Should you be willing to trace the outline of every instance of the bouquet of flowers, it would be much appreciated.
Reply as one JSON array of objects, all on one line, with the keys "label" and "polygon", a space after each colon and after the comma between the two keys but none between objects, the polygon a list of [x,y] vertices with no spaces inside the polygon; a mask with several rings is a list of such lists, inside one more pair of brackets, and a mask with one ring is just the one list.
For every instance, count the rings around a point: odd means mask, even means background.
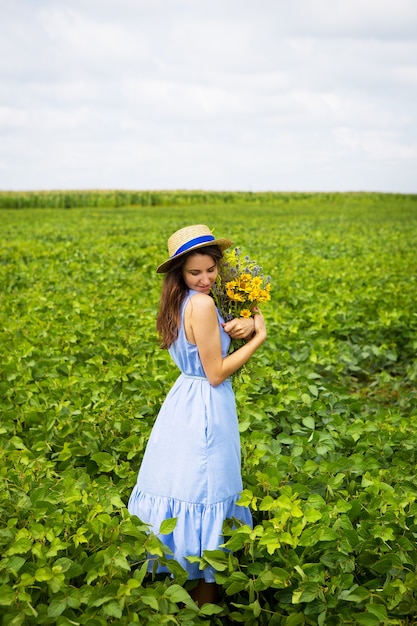
[{"label": "bouquet of flowers", "polygon": [[252,308],[270,300],[270,277],[263,275],[261,267],[247,256],[242,257],[240,248],[235,248],[234,250],[225,252],[223,258],[216,281],[212,288],[211,292],[217,307],[225,322],[237,317],[249,318],[253,315]]}]

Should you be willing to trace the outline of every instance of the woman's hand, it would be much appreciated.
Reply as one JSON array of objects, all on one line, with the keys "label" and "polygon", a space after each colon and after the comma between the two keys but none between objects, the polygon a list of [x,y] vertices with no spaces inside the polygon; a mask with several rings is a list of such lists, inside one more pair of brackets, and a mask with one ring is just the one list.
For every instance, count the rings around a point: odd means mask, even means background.
[{"label": "woman's hand", "polygon": [[255,330],[255,321],[253,317],[249,318],[236,318],[222,325],[226,333],[233,339],[241,339],[246,340],[252,337]]},{"label": "woman's hand", "polygon": [[266,327],[264,318],[262,314],[259,309],[254,309],[255,314],[253,320],[254,318],[254,334],[261,338],[262,342],[266,340],[267,334]]}]

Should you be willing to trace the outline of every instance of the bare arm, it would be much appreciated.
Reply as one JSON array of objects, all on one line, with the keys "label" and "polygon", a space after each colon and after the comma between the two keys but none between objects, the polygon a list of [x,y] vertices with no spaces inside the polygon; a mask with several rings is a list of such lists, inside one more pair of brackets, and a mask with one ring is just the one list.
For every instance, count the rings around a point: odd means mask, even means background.
[{"label": "bare arm", "polygon": [[194,341],[197,346],[200,358],[206,375],[211,385],[216,386],[221,383],[245,364],[266,339],[266,330],[263,316],[258,312],[254,318],[254,333],[252,338],[243,346],[223,359],[221,348],[220,332],[216,310],[214,303],[210,296],[201,294],[193,297],[186,308],[190,307],[187,317],[192,333]]}]

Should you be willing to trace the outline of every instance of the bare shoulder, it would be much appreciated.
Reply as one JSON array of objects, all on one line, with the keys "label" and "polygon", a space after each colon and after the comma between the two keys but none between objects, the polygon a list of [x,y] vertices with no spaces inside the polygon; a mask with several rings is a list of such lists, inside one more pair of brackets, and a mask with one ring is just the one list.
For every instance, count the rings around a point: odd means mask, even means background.
[{"label": "bare shoulder", "polygon": [[210,313],[215,310],[215,306],[213,298],[210,295],[202,293],[198,293],[193,295],[189,302],[191,309],[196,312],[200,314],[205,313]]}]

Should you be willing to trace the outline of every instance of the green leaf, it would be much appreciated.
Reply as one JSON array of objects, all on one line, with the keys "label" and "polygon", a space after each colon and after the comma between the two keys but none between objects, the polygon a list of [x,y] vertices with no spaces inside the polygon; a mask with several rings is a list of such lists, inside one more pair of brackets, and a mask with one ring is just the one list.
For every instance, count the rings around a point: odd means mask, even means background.
[{"label": "green leaf", "polygon": [[229,577],[226,582],[225,587],[227,595],[232,595],[238,593],[244,589],[246,589],[250,581],[248,577],[245,573],[241,572],[233,572]]},{"label": "green leaf", "polygon": [[135,537],[140,539],[144,537],[144,532],[148,529],[147,525],[134,523],[128,520],[127,521],[122,522],[120,527],[120,531],[124,534],[130,536]]},{"label": "green leaf", "polygon": [[27,537],[21,537],[14,542],[6,552],[7,555],[10,555],[26,553],[32,548],[32,540]]},{"label": "green leaf", "polygon": [[381,604],[367,604],[366,606],[366,610],[371,614],[375,616],[382,622],[388,619],[387,611],[385,606]]},{"label": "green leaf", "polygon": [[12,572],[16,575],[17,573],[22,567],[26,562],[26,558],[17,556],[13,556],[0,562],[0,570],[6,569]]},{"label": "green leaf", "polygon": [[147,552],[151,555],[155,555],[161,557],[164,555],[164,551],[166,548],[161,544],[160,539],[159,541],[157,537],[151,535],[146,542],[146,546]]},{"label": "green leaf", "polygon": [[177,522],[177,518],[169,518],[171,519],[166,519],[162,522],[160,526],[159,533],[165,535],[172,533],[176,526]]},{"label": "green leaf", "polygon": [[170,600],[171,602],[178,603],[182,602],[188,606],[189,605],[195,606],[194,602],[188,593],[184,588],[177,584],[174,584],[168,587],[164,593],[164,597]]},{"label": "green leaf", "polygon": [[103,606],[103,614],[106,616],[113,617],[119,620],[122,616],[122,610],[118,602],[114,600]]},{"label": "green leaf", "polygon": [[286,626],[304,626],[305,622],[305,619],[303,615],[298,613],[291,613],[286,620],[285,625]]},{"label": "green leaf", "polygon": [[268,495],[263,498],[259,505],[259,510],[262,511],[269,510],[275,507],[277,507],[277,505],[276,501],[272,497]]},{"label": "green leaf", "polygon": [[223,608],[222,607],[215,604],[207,603],[206,603],[201,607],[200,611],[201,615],[208,616],[217,615],[223,612]]},{"label": "green leaf", "polygon": [[141,596],[141,600],[142,602],[156,611],[159,611],[159,606],[157,598],[149,593],[146,593]]},{"label": "green leaf", "polygon": [[316,385],[311,384],[307,386],[310,392],[313,396],[317,397],[319,392],[318,393],[318,389]]},{"label": "green leaf", "polygon": [[316,509],[311,507],[306,507],[304,510],[304,515],[306,519],[309,523],[314,523],[322,518],[322,513]]},{"label": "green leaf", "polygon": [[379,573],[384,574],[388,573],[391,570],[398,570],[402,569],[403,565],[400,558],[398,554],[385,554],[379,561],[372,565],[372,570]]},{"label": "green leaf", "polygon": [[43,568],[38,568],[35,573],[35,578],[36,580],[41,582],[46,581],[50,581],[54,577],[54,573],[52,571],[49,567],[41,567]]},{"label": "green leaf", "polygon": [[315,421],[313,417],[309,416],[308,416],[302,419],[302,421],[303,425],[307,428],[311,430],[315,430]]},{"label": "green leaf", "polygon": [[54,597],[48,607],[48,616],[51,617],[57,617],[63,613],[67,606],[67,602],[65,597],[56,597],[55,599]]},{"label": "green leaf", "polygon": [[91,455],[91,457],[97,464],[101,472],[110,472],[114,470],[116,466],[115,460],[111,454],[104,452],[100,452],[95,454]]},{"label": "green leaf", "polygon": [[318,536],[320,541],[331,541],[336,540],[338,539],[338,535],[333,529],[326,527],[321,527]]},{"label": "green leaf", "polygon": [[180,563],[179,563],[173,559],[168,559],[166,566],[170,572],[174,575],[174,579],[178,582],[179,585],[183,585],[187,581],[188,577],[188,572],[182,567]]},{"label": "green leaf", "polygon": [[313,602],[316,598],[319,592],[319,587],[317,583],[305,583],[294,591],[292,597],[292,601],[294,604],[305,603]]},{"label": "green leaf", "polygon": [[12,587],[6,584],[4,584],[0,586],[0,605],[3,606],[9,606],[14,603],[14,602],[16,598],[16,594]]},{"label": "green leaf", "polygon": [[376,537],[380,538],[384,541],[393,541],[395,538],[394,530],[390,527],[389,527],[382,525],[374,525],[372,532],[373,536]]},{"label": "green leaf", "polygon": [[355,602],[360,603],[368,599],[370,595],[370,593],[367,588],[361,587],[357,586],[359,585],[355,585],[349,589],[344,590],[343,589],[339,595],[339,599],[350,602]]},{"label": "green leaf", "polygon": [[226,553],[220,550],[214,550],[212,551],[204,551],[203,555],[203,559],[211,566],[217,571],[225,571],[228,567],[228,558]]},{"label": "green leaf", "polygon": [[133,576],[140,584],[142,584],[148,570],[148,561],[145,561],[139,569],[135,569]]},{"label": "green leaf", "polygon": [[381,624],[381,623],[380,619],[376,616],[369,613],[362,613],[358,614],[355,614],[355,622],[361,626],[377,626]]}]

